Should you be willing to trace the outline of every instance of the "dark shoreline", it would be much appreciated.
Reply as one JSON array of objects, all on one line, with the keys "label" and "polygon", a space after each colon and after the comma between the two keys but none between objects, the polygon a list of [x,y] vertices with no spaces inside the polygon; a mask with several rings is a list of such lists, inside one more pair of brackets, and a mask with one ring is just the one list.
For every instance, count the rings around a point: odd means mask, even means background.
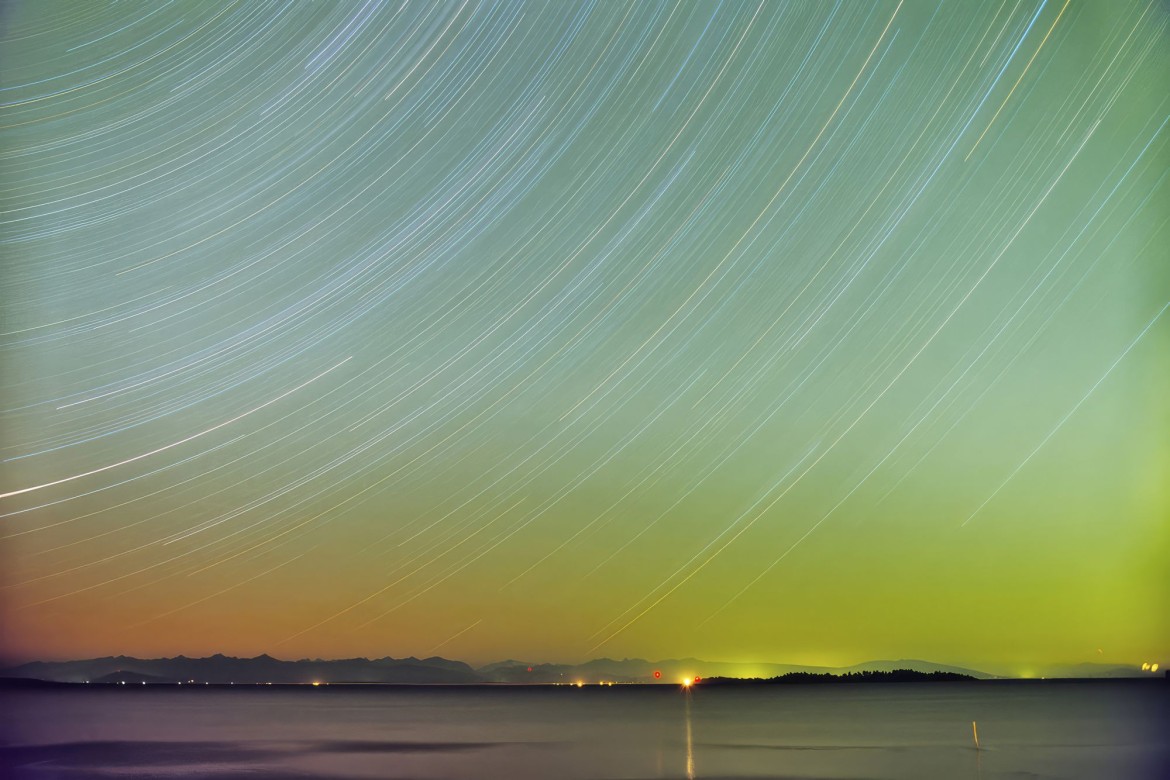
[{"label": "dark shoreline", "polygon": [[526,691],[559,689],[593,690],[610,688],[669,691],[690,690],[782,688],[792,686],[803,688],[814,687],[890,686],[955,685],[986,687],[1038,686],[1060,684],[1092,685],[1103,684],[1147,685],[1167,682],[1166,677],[1145,677],[1099,678],[1009,678],[924,681],[918,680],[877,681],[869,680],[776,682],[769,680],[704,681],[685,687],[677,683],[585,683],[579,686],[574,683],[392,683],[368,682],[278,683],[188,683],[166,682],[129,683],[107,682],[69,682],[19,678],[0,678],[0,691],[33,690],[244,690],[271,689],[287,691],[342,689],[347,691],[392,689],[401,691],[420,690],[522,690]]}]

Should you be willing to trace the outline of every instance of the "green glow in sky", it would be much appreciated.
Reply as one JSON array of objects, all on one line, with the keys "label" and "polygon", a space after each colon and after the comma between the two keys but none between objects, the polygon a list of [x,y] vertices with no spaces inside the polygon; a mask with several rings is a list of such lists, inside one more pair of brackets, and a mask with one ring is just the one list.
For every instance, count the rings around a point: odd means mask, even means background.
[{"label": "green glow in sky", "polygon": [[1170,661],[1170,261],[1170,16],[1159,2],[900,3],[126,3],[8,3],[0,12],[0,219],[3,644],[6,658],[117,655],[426,656],[574,661],[603,656],[836,664],[907,656],[1012,673],[1052,663]]}]

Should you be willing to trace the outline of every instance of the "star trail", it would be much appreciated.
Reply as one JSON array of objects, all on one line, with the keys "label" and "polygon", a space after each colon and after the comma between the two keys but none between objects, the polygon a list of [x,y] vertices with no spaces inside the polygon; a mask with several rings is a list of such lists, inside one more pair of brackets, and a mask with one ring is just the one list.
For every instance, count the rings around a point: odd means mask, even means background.
[{"label": "star trail", "polygon": [[4,654],[10,658],[273,652],[290,658],[442,654],[467,660],[584,660],[598,655],[843,664],[879,657],[925,657],[1016,672],[1031,660],[1138,662],[1170,647],[1170,183],[1170,14],[1160,2],[983,2],[197,3],[10,3],[0,6],[0,331],[0,540]]}]

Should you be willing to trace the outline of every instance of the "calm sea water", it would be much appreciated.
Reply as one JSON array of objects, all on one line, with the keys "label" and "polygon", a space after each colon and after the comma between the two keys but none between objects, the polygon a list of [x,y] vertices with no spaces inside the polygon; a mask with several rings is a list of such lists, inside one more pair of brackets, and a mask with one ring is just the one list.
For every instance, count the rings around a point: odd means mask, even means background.
[{"label": "calm sea water", "polygon": [[[1078,683],[870,684],[697,689],[688,694],[672,687],[420,688],[331,686],[295,688],[92,688],[6,691],[0,694],[0,776],[18,778],[132,777],[195,778],[689,778],[1013,778],[1159,778],[1170,765],[1170,685],[1154,681]],[[977,720],[981,749],[974,749],[971,722]]]}]

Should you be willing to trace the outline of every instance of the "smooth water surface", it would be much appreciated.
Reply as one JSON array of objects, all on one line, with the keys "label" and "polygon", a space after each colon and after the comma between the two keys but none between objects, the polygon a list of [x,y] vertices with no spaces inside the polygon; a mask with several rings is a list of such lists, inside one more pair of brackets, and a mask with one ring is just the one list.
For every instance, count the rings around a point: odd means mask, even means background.
[{"label": "smooth water surface", "polygon": [[[1156,778],[1168,764],[1169,686],[1157,681],[1009,682],[701,687],[688,693],[672,686],[500,687],[391,687],[363,686],[194,688],[117,686],[5,691],[0,694],[0,776],[20,778],[141,777],[194,778],[816,778]],[[975,750],[971,723],[976,720],[981,749]]]}]

